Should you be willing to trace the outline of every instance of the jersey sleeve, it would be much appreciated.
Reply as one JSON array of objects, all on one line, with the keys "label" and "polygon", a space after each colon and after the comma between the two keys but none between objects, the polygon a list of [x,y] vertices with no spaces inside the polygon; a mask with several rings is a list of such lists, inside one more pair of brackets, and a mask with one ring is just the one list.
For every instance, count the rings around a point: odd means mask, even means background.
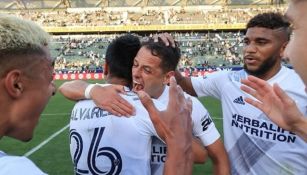
[{"label": "jersey sleeve", "polygon": [[217,72],[207,75],[203,77],[192,77],[191,79],[192,85],[198,97],[209,96],[216,97],[214,98],[221,99],[221,91],[223,84],[223,82],[227,82],[224,80],[227,79],[227,71],[220,71],[222,72]]},{"label": "jersey sleeve", "polygon": [[193,135],[199,138],[202,142],[204,146],[207,146],[213,143],[218,139],[220,138],[220,134],[215,126],[215,125],[208,112],[200,102],[198,99],[194,98],[192,98],[193,102],[192,118],[193,122]]},{"label": "jersey sleeve", "polygon": [[[138,130],[142,135],[155,136],[159,139],[164,143],[164,142],[159,136],[153,124],[147,111],[143,106],[140,101],[135,105],[136,107],[136,126],[138,129]],[[157,109],[159,109],[163,108],[163,105],[158,102],[159,101],[154,100],[154,103]]]}]

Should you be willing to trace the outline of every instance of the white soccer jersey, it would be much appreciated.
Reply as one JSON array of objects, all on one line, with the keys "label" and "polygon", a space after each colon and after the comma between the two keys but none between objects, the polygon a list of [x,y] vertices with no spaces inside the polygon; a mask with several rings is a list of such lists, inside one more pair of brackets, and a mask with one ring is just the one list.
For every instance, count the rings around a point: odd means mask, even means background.
[{"label": "white soccer jersey", "polygon": [[32,161],[25,157],[21,156],[14,156],[8,155],[1,151],[0,152],[0,175],[21,175],[19,174],[28,175],[47,175],[41,171]]},{"label": "white soccer jersey", "polygon": [[[113,115],[97,107],[92,100],[81,101],[76,104],[71,114],[70,129],[70,150],[76,174],[108,174],[116,175],[120,174],[127,175],[143,175],[150,174],[150,162],[151,140],[151,136],[157,136],[157,134],[147,112],[141,103],[137,95],[129,91],[128,95],[123,95],[124,98],[136,108],[136,115],[129,118],[113,116]],[[164,106],[155,103],[157,108],[164,111]]]},{"label": "white soccer jersey", "polygon": [[[211,74],[205,77],[192,78],[192,84],[198,96],[212,96],[221,100],[223,113],[224,141],[230,160],[232,174],[247,175],[251,174],[258,175],[275,175],[284,174],[307,175],[307,144],[299,137],[294,134],[279,127],[275,124],[271,122],[263,112],[245,102],[244,97],[249,95],[240,90],[241,85],[240,80],[247,78],[247,73],[243,70],[235,72],[220,72]],[[292,70],[283,66],[278,73],[267,82],[271,84],[276,83],[290,96],[295,100],[302,113],[307,117],[307,98],[304,85],[296,73]]]},{"label": "white soccer jersey", "polygon": [[[199,101],[198,99],[189,95],[185,93],[186,98],[187,97],[191,97],[192,101],[192,115],[193,135],[199,138],[204,146],[207,146],[213,143],[218,139],[220,138],[220,135],[213,122],[208,112],[204,107]],[[152,144],[151,163],[151,169],[152,175],[162,175],[163,173],[164,165],[166,158],[166,151],[167,149],[165,144],[158,139],[154,137],[153,138]],[[157,100],[162,103],[162,104],[167,105],[169,100],[169,88],[167,85],[162,94]]]}]

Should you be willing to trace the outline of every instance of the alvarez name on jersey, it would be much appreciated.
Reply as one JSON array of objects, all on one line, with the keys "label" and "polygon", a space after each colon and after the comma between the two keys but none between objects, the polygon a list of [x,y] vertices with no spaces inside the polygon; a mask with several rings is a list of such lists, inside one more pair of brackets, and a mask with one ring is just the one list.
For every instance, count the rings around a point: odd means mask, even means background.
[{"label": "alvarez name on jersey", "polygon": [[[136,110],[136,115],[129,118],[125,117],[120,117],[114,116],[106,111],[97,107],[92,100],[86,100],[78,102],[74,107],[71,115],[70,126],[70,150],[76,174],[106,174],[141,175],[150,174],[150,165],[151,136],[158,136],[150,119],[148,113],[141,103],[137,95],[129,91],[126,95],[121,96],[134,106]],[[166,106],[154,101],[156,106],[160,110],[164,110]]]},{"label": "alvarez name on jersey", "polygon": [[[192,78],[192,84],[198,96],[212,96],[221,100],[223,113],[224,143],[230,159],[232,174],[242,174],[247,175],[252,174],[271,175],[284,174],[307,175],[307,144],[299,137],[294,134],[279,127],[268,119],[268,118],[263,112],[247,103],[243,100],[245,96],[250,96],[239,89],[241,85],[240,80],[248,77],[247,73],[243,70],[235,72],[230,72],[224,71],[211,74],[205,77]],[[305,91],[305,87],[303,83],[296,73],[292,70],[283,66],[279,72],[267,82],[270,84],[277,83],[289,96],[295,100],[302,113],[307,117],[307,97]]]}]

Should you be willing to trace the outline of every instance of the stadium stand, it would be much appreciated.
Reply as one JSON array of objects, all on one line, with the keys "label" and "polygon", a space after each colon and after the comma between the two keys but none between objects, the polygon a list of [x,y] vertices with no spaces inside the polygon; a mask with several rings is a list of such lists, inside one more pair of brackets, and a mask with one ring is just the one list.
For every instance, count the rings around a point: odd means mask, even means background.
[{"label": "stadium stand", "polygon": [[166,31],[170,32],[180,44],[182,53],[182,59],[180,65],[181,69],[200,69],[215,68],[216,66],[235,65],[241,65],[242,39],[246,21],[256,14],[264,12],[273,11],[284,12],[287,1],[279,0],[137,0],[31,0],[2,0],[0,3],[0,9],[1,13],[13,14],[36,22],[43,26],[47,31],[54,34],[52,48],[52,54],[56,59],[55,69],[57,73],[83,73],[102,72],[102,66],[104,62],[105,53],[105,49],[109,42],[121,33],[130,32],[137,33],[140,38],[144,36],[150,36],[157,32]]},{"label": "stadium stand", "polygon": [[[273,11],[282,11],[286,10],[284,5],[269,5],[274,0],[238,0],[234,1],[224,0],[179,0],[175,1],[171,0],[140,0],[136,2],[129,0],[75,0],[77,1],[65,0],[54,1],[48,0],[4,0],[0,2],[1,13],[13,13],[27,19],[35,21],[43,26],[48,31],[52,33],[81,33],[92,32],[141,31],[155,31],[201,30],[208,30],[243,29],[246,20],[260,12]],[[282,0],[275,0],[276,3]]]},{"label": "stadium stand", "polygon": [[1,9],[33,9],[68,8],[93,7],[126,7],[139,6],[143,7],[150,6],[189,6],[210,5],[259,5],[277,5],[284,4],[288,2],[288,0],[136,0],[138,1],[132,0],[1,0],[0,5]]},{"label": "stadium stand", "polygon": [[[181,46],[182,56],[180,67],[203,67],[216,65],[220,66],[225,65],[237,65],[241,63],[240,55],[242,47],[241,41],[243,37],[243,32],[209,32],[207,33],[191,32],[185,33],[171,33]],[[105,56],[105,50],[110,41],[119,35],[115,34],[109,35],[93,35],[63,36],[54,36],[52,44],[52,55],[56,57],[56,71],[59,73],[69,73],[92,72],[101,72],[101,66],[104,62]],[[138,35],[141,39],[142,36]]]},{"label": "stadium stand", "polygon": [[191,30],[222,29],[238,29],[233,27],[234,24],[240,24],[240,29],[243,29],[246,21],[259,12],[276,11],[284,11],[285,7],[268,7],[230,8],[221,6],[215,7],[208,6],[198,7],[188,6],[190,7],[148,7],[144,8],[138,7],[121,8],[117,9],[116,7],[104,9],[99,8],[89,9],[71,9],[63,10],[41,11],[29,11],[21,10],[12,12],[7,10],[7,13],[14,13],[21,17],[35,21],[53,33],[62,32],[86,32],[87,29],[83,27],[96,27],[96,31],[100,32],[116,30],[127,31],[133,31],[137,29],[135,26],[143,26],[144,31],[153,30],[151,31],[162,30],[185,30],[185,24],[189,24],[194,25],[194,27],[186,29]]}]

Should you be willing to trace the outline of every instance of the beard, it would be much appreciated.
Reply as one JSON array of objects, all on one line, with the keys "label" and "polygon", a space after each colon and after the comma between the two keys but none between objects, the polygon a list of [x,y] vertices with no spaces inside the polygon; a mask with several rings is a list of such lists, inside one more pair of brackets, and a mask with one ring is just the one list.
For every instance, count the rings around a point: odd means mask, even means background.
[{"label": "beard", "polygon": [[252,70],[248,69],[247,65],[245,63],[243,67],[246,72],[250,75],[252,75],[258,77],[262,77],[268,73],[272,68],[275,64],[278,64],[278,59],[280,59],[276,56],[272,56],[268,58],[263,61],[256,70]]}]

